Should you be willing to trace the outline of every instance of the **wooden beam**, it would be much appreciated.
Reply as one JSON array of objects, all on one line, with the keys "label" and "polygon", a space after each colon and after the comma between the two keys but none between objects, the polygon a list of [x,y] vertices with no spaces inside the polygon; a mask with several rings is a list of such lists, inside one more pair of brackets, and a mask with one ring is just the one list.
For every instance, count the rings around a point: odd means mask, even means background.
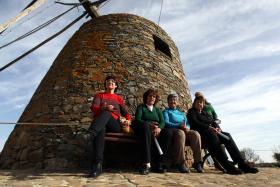
[{"label": "wooden beam", "polygon": [[100,15],[97,10],[97,7],[92,5],[90,1],[88,0],[79,0],[79,1],[84,4],[82,4],[85,9],[91,18],[93,19],[100,16]]},{"label": "wooden beam", "polygon": [[48,0],[38,0],[35,2],[33,2],[33,4],[27,8],[25,9],[16,16],[10,19],[4,23],[2,24],[0,24],[0,33],[1,33],[7,29],[9,27],[21,19],[26,16],[34,10],[36,9],[47,1]]}]

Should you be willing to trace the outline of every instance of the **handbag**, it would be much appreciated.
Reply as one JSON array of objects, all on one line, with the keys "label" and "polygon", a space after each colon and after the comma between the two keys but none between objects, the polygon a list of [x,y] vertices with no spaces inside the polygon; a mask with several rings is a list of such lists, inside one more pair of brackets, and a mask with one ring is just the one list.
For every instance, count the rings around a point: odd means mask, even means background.
[{"label": "handbag", "polygon": [[119,118],[120,124],[121,122],[122,132],[126,134],[131,134],[133,133],[133,129],[131,127],[131,121],[130,121],[125,118],[121,116]]}]

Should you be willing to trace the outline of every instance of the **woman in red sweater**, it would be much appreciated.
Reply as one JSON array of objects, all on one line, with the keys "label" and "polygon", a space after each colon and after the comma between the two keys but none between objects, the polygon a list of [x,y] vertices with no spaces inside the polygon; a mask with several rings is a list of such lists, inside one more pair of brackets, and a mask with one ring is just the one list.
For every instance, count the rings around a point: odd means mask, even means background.
[{"label": "woman in red sweater", "polygon": [[95,177],[99,176],[102,172],[102,166],[104,147],[105,136],[105,132],[121,132],[122,127],[121,126],[120,117],[123,117],[127,120],[121,120],[128,125],[131,120],[131,116],[128,112],[124,102],[123,98],[115,93],[118,87],[117,81],[114,76],[108,76],[105,80],[105,87],[106,91],[95,95],[91,108],[93,115],[93,121],[89,129],[93,136],[94,140],[93,144],[94,148],[94,154],[95,156],[91,176]]}]

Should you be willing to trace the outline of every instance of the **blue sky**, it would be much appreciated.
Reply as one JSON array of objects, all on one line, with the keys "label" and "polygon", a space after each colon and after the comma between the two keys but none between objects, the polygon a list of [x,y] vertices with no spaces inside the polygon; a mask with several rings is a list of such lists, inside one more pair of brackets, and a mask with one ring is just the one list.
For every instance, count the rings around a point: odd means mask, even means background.
[{"label": "blue sky", "polygon": [[[164,0],[160,22],[160,26],[170,35],[177,45],[192,95],[197,91],[202,91],[215,108],[222,123],[223,130],[231,132],[240,148],[249,147],[254,149],[263,161],[272,161],[272,154],[271,150],[280,144],[279,138],[280,130],[279,126],[280,118],[278,106],[280,102],[280,65],[279,61],[280,53],[280,0],[178,0],[174,1]],[[82,19],[79,23],[57,38],[39,49],[4,71],[0,73],[0,121],[16,122],[32,96],[39,83],[54,60],[67,41],[86,19]],[[60,29],[83,12],[83,8],[74,10],[45,29],[28,38],[6,48],[0,50],[0,67],[4,65]],[[0,36],[0,45],[4,44],[64,11],[70,7],[55,4],[53,0],[48,0],[48,2],[29,16],[13,26]],[[135,14],[144,17],[157,23],[159,15],[161,0],[113,0],[100,9],[100,14],[119,13],[123,12]],[[24,0],[20,1],[14,0],[0,0],[0,24],[14,16],[26,6],[31,0]],[[13,127],[5,125],[0,125],[0,151]],[[78,2],[65,0],[64,2]]]}]

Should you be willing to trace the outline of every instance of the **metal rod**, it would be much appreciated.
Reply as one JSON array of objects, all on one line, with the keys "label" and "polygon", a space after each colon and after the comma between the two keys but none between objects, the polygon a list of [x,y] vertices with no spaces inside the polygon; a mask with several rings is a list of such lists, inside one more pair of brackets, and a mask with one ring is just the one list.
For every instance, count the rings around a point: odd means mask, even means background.
[{"label": "metal rod", "polygon": [[31,123],[25,122],[0,122],[0,125],[6,124],[9,125],[14,125],[12,124],[17,125],[51,125],[55,126],[53,125],[61,126],[65,125],[66,126],[77,126],[81,124],[79,123],[45,123],[37,122],[39,123],[33,122],[29,122]]}]

